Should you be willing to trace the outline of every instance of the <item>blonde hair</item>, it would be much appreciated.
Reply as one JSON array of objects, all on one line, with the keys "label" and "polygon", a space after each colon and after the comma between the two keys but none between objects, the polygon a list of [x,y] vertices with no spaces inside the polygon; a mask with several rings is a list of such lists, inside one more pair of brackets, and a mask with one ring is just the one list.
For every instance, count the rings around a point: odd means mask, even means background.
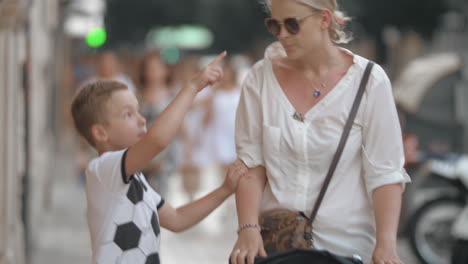
[{"label": "blonde hair", "polygon": [[[341,11],[338,8],[338,4],[336,0],[294,0],[317,10],[329,10],[332,15],[331,23],[329,29],[329,35],[334,44],[347,43],[352,40],[352,37],[344,31],[345,26],[347,21],[351,21],[351,18],[347,16]],[[271,11],[271,0],[264,0],[264,3],[268,11]]]},{"label": "blonde hair", "polygon": [[91,131],[92,125],[99,123],[106,123],[107,121],[106,103],[115,91],[124,90],[129,89],[126,85],[118,81],[106,80],[99,80],[80,87],[72,102],[71,109],[74,124],[80,135],[84,137],[91,146],[96,146]]}]

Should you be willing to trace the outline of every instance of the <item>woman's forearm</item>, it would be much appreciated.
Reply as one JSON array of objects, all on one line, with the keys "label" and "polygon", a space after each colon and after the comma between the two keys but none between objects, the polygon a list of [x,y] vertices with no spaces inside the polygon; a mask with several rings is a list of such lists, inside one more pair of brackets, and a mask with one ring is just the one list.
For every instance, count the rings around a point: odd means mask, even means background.
[{"label": "woman's forearm", "polygon": [[244,177],[240,179],[236,193],[236,201],[238,216],[239,225],[252,224],[258,224],[258,219],[260,207],[261,200],[263,193],[264,188],[266,181],[266,176],[265,169],[262,165],[257,167],[249,170],[248,177]]},{"label": "woman's forearm", "polygon": [[396,240],[402,200],[402,187],[400,183],[396,184],[385,185],[380,187],[374,190],[373,195],[374,208],[376,225],[376,235],[377,243],[396,243]]}]

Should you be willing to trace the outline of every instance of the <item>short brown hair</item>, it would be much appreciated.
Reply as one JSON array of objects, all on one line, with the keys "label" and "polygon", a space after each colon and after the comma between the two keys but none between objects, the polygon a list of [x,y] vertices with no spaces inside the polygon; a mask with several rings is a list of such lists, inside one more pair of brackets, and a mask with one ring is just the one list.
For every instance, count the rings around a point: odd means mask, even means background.
[{"label": "short brown hair", "polygon": [[99,80],[85,85],[78,90],[72,102],[71,109],[74,124],[80,135],[84,137],[89,144],[95,147],[95,143],[91,133],[91,126],[97,123],[103,123],[107,122],[106,115],[106,104],[114,92],[120,90],[129,89],[126,85],[118,81],[106,80]]}]

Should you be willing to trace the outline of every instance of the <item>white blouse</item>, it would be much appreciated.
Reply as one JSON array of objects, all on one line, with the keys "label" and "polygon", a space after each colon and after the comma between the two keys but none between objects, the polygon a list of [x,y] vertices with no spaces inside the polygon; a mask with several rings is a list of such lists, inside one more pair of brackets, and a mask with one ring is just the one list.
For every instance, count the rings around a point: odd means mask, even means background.
[{"label": "white blouse", "polygon": [[[353,64],[344,76],[330,92],[304,115],[304,122],[297,121],[291,116],[296,112],[283,91],[274,74],[271,62],[272,57],[285,55],[283,48],[277,41],[267,49],[264,59],[255,64],[244,81],[236,119],[236,145],[238,156],[250,169],[260,165],[265,167],[268,179],[261,205],[261,211],[280,208],[302,211],[309,215],[316,200],[335,152],[368,60],[345,50],[354,57]],[[375,64],[370,77],[361,104],[342,155],[314,223],[315,246],[343,255],[361,254],[366,264],[370,262],[375,243],[375,225],[371,193],[377,187],[388,184],[410,182],[409,177],[403,168],[404,158],[401,131],[389,79],[381,67]]]}]

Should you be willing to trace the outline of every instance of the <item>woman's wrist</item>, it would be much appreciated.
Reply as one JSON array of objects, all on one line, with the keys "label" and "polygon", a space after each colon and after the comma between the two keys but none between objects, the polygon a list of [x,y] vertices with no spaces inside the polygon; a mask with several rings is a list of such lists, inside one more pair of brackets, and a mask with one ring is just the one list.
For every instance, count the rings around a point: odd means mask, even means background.
[{"label": "woman's wrist", "polygon": [[397,242],[396,235],[386,233],[384,234],[377,234],[376,239],[376,243],[382,245],[396,245],[396,240]]},{"label": "woman's wrist", "polygon": [[252,224],[243,224],[239,225],[238,229],[237,230],[237,234],[238,234],[243,231],[247,229],[257,229],[259,233],[261,231],[261,227],[260,225],[255,223],[250,223]]}]

